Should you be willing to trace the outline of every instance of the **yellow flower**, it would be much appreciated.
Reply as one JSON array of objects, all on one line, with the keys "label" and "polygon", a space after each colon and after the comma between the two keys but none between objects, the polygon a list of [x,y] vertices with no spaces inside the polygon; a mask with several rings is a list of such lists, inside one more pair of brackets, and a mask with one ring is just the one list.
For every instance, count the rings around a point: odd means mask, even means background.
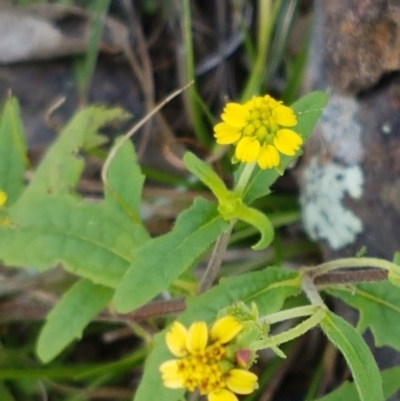
[{"label": "yellow flower", "polygon": [[214,135],[218,144],[226,145],[231,144],[236,144],[235,156],[238,161],[245,163],[250,163],[257,162],[261,169],[266,169],[279,166],[280,162],[280,153],[290,156],[293,156],[303,142],[302,137],[291,129],[297,125],[297,119],[295,113],[290,107],[286,106],[270,97],[269,95],[255,97],[243,104],[235,103],[228,103],[225,107],[221,116],[223,121],[217,124],[214,128]]},{"label": "yellow flower", "polygon": [[0,208],[4,206],[7,200],[7,195],[4,191],[0,190]]},{"label": "yellow flower", "polygon": [[192,392],[198,389],[201,395],[207,395],[209,401],[239,401],[235,394],[251,394],[257,386],[257,376],[245,369],[241,369],[237,364],[234,356],[231,352],[227,352],[227,346],[244,327],[232,316],[226,316],[216,321],[209,330],[205,322],[195,322],[187,329],[180,322],[174,322],[166,336],[166,344],[173,355],[179,358],[166,361],[160,366],[160,370],[164,386],[171,389],[183,388]]}]

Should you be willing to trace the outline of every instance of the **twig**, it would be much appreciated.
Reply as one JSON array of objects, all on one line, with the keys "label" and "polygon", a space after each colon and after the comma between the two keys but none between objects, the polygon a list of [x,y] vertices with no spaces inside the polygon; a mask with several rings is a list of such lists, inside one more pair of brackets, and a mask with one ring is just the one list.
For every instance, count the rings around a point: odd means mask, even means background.
[{"label": "twig", "polygon": [[388,271],[379,269],[362,269],[364,270],[350,271],[333,272],[319,276],[314,279],[314,283],[318,286],[332,284],[342,284],[366,282],[375,282],[386,280],[388,279]]},{"label": "twig", "polygon": [[227,230],[218,237],[213,249],[212,254],[209,261],[205,272],[202,278],[199,288],[198,295],[204,292],[210,288],[215,280],[219,272],[223,257],[227,248],[229,241],[234,222],[231,223]]}]

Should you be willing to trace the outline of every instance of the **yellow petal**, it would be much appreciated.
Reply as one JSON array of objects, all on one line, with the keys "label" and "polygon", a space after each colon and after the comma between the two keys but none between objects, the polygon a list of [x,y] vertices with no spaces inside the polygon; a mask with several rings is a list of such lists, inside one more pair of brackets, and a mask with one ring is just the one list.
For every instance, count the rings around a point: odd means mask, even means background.
[{"label": "yellow petal", "polygon": [[0,207],[4,206],[7,200],[7,194],[3,191],[0,190]]},{"label": "yellow petal", "polygon": [[209,393],[208,397],[208,401],[238,401],[238,399],[235,394],[234,395],[231,391],[224,389],[220,389]]},{"label": "yellow petal", "polygon": [[168,347],[172,354],[178,357],[182,357],[188,354],[188,351],[186,347],[186,343],[188,334],[187,329],[182,324],[177,321],[175,321],[166,335],[166,343]]},{"label": "yellow petal", "polygon": [[211,339],[218,341],[223,344],[224,344],[232,340],[243,328],[242,324],[236,319],[232,316],[225,316],[225,317],[218,319],[214,324],[211,329]]},{"label": "yellow petal", "polygon": [[298,134],[293,131],[289,129],[282,129],[276,132],[274,139],[274,144],[277,149],[283,154],[291,156],[295,154],[295,153],[303,142],[302,138]]},{"label": "yellow petal", "polygon": [[227,123],[235,127],[240,128],[245,126],[250,117],[250,113],[246,107],[238,103],[228,103],[224,109],[224,113],[221,116],[222,120]]},{"label": "yellow petal", "polygon": [[258,140],[252,137],[243,137],[238,143],[235,153],[236,158],[240,161],[246,163],[250,163],[254,162],[257,158],[260,150],[260,144]]},{"label": "yellow petal", "polygon": [[159,369],[161,373],[164,386],[168,388],[176,389],[184,387],[184,381],[183,376],[179,373],[178,368],[178,360],[170,360],[165,362],[161,365]]},{"label": "yellow petal", "polygon": [[279,102],[273,98],[269,95],[265,95],[263,98],[263,100],[264,104],[268,105],[271,109],[275,109],[277,107],[281,105],[281,102]]},{"label": "yellow petal", "polygon": [[297,118],[293,110],[289,107],[282,105],[278,105],[274,110],[274,116],[278,124],[285,127],[292,127],[296,125],[297,125]]},{"label": "yellow petal", "polygon": [[257,383],[258,377],[253,373],[246,370],[240,369],[233,369],[228,372],[226,380],[226,384],[229,390],[235,393],[240,394],[249,394],[253,392],[257,387]]},{"label": "yellow petal", "polygon": [[195,322],[190,326],[186,343],[187,348],[191,354],[198,354],[204,351],[207,345],[208,337],[208,331],[207,326],[205,322]]},{"label": "yellow petal", "polygon": [[278,166],[280,161],[279,153],[275,147],[271,145],[263,145],[261,148],[257,161],[258,164],[261,169],[269,169]]},{"label": "yellow petal", "polygon": [[214,135],[218,144],[227,145],[227,144],[231,144],[235,142],[240,139],[241,133],[239,129],[230,125],[226,123],[223,122],[218,124],[214,127]]}]

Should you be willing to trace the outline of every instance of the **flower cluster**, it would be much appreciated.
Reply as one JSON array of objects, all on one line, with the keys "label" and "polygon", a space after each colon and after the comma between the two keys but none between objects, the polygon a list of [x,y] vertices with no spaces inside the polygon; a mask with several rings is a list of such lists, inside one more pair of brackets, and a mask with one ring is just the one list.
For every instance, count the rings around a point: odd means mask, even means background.
[{"label": "flower cluster", "polygon": [[244,327],[233,316],[226,316],[216,321],[209,331],[206,322],[194,322],[188,329],[179,322],[174,322],[166,337],[167,345],[172,354],[179,358],[166,361],[160,367],[163,383],[168,388],[176,389],[183,388],[191,392],[198,389],[201,395],[208,395],[208,401],[238,401],[236,394],[251,394],[257,386],[257,376],[246,369],[242,369],[243,365],[235,357],[236,352],[229,348],[229,344]]},{"label": "flower cluster", "polygon": [[226,145],[231,144],[236,144],[235,156],[238,161],[245,163],[252,163],[256,161],[261,169],[266,169],[280,166],[280,153],[290,156],[293,156],[303,142],[299,134],[291,129],[297,125],[297,119],[295,113],[290,107],[286,106],[267,95],[264,96],[257,96],[243,104],[235,103],[228,103],[224,109],[221,117],[223,122],[217,124],[214,128],[214,135],[218,144]]}]

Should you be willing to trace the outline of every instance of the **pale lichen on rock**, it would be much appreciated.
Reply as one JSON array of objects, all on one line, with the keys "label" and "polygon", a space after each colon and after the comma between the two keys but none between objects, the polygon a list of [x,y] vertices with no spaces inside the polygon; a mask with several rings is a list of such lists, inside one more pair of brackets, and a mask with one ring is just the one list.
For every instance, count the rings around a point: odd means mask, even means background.
[{"label": "pale lichen on rock", "polygon": [[337,94],[332,94],[321,118],[313,138],[314,155],[305,161],[302,173],[301,199],[303,219],[306,230],[312,239],[325,241],[332,250],[338,250],[354,243],[357,237],[363,230],[362,220],[344,202],[346,196],[353,199],[359,199],[362,195],[364,180],[364,174],[360,166],[364,156],[364,149],[361,136],[361,129],[358,119],[359,106],[354,98]]},{"label": "pale lichen on rock", "polygon": [[303,188],[301,200],[304,224],[307,231],[312,239],[319,239],[326,240],[329,246],[335,250],[342,248],[353,243],[358,235],[362,232],[363,226],[362,221],[350,210],[345,207],[342,202],[346,195],[354,199],[360,198],[362,194],[363,184],[364,180],[362,170],[358,165],[348,166],[344,166],[334,162],[323,165],[319,165],[317,157],[313,157],[306,168],[303,173]]}]

